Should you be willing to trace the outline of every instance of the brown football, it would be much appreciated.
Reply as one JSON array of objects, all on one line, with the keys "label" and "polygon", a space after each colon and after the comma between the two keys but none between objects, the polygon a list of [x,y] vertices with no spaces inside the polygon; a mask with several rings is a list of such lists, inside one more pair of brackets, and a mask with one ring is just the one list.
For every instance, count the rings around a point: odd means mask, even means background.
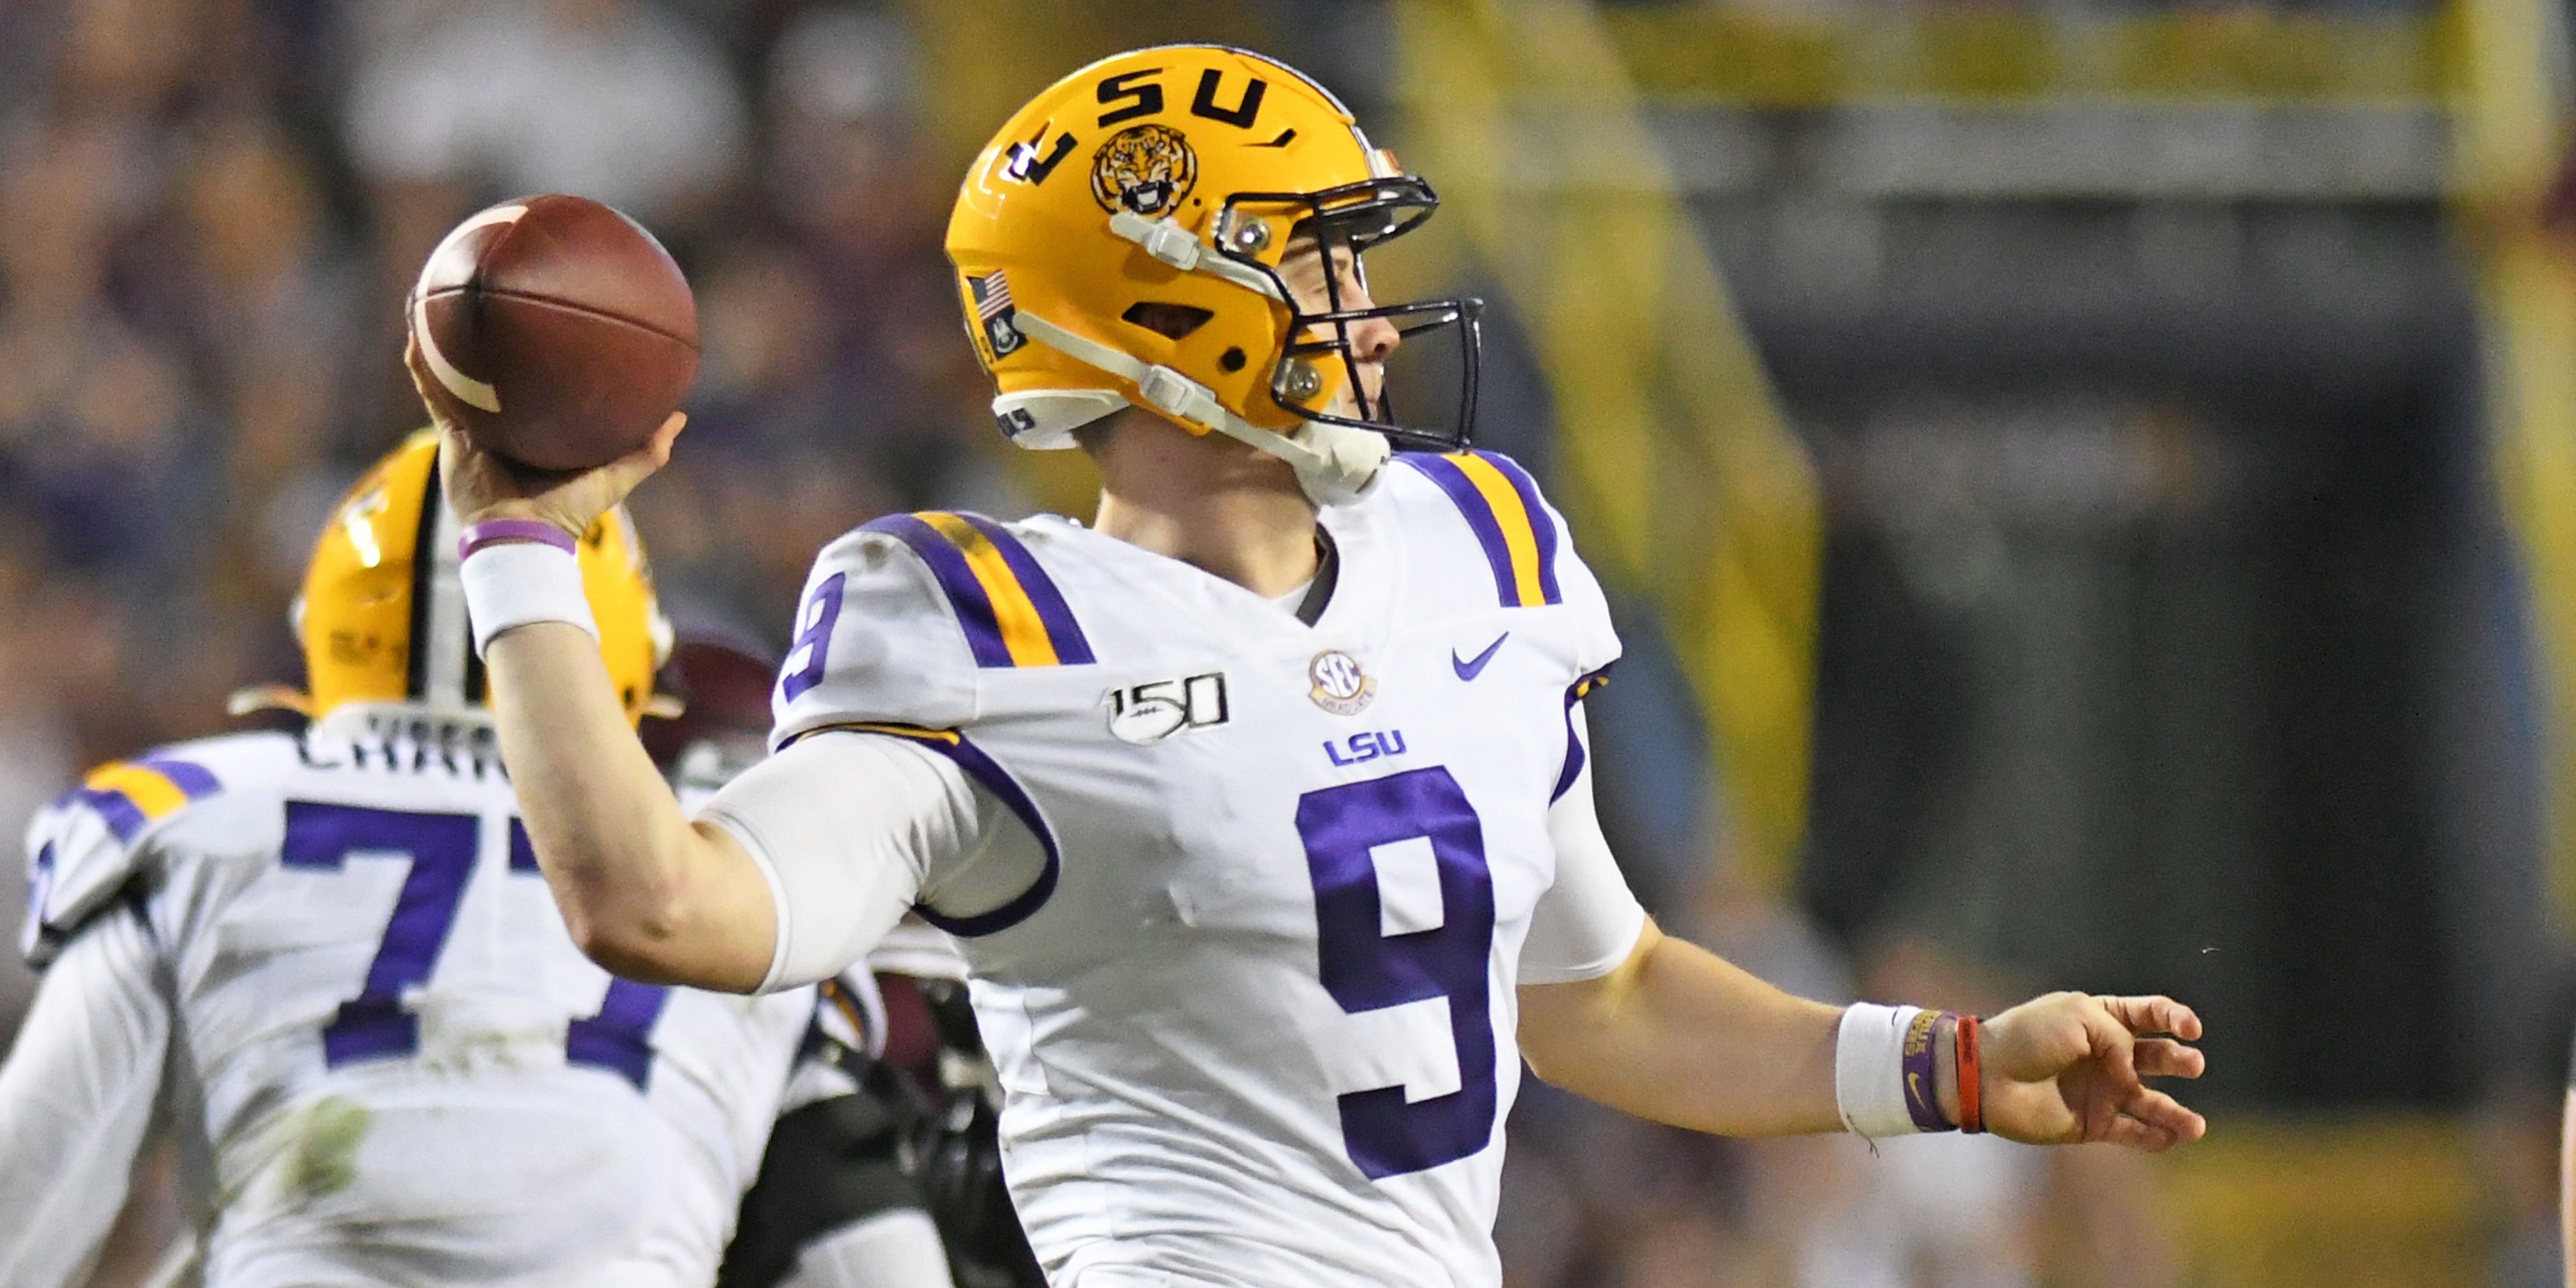
[{"label": "brown football", "polygon": [[641,446],[676,407],[694,379],[699,358],[696,306],[682,271],[649,232],[614,209],[581,197],[555,194],[504,201],[462,221],[429,256],[409,302],[409,325],[419,350],[426,396],[486,450],[542,470],[581,470],[611,462]]}]

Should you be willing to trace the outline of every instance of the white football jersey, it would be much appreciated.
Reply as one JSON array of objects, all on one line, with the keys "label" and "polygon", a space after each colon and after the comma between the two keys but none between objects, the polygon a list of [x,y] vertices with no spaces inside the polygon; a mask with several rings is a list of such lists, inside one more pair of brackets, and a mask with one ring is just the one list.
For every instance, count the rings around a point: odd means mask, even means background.
[{"label": "white football jersey", "polygon": [[1058,1285],[1498,1283],[1493,1240],[1503,1122],[1517,1090],[1516,984],[1597,977],[1624,957],[1643,919],[1618,882],[1615,941],[1577,961],[1523,960],[1558,873],[1549,813],[1583,768],[1570,708],[1619,652],[1602,593],[1526,474],[1499,455],[1400,456],[1360,499],[1320,514],[1337,556],[1337,582],[1313,626],[1249,589],[1052,516],[1008,524],[956,513],[891,516],[839,540],[819,557],[778,693],[777,745],[830,729],[892,734],[949,757],[1028,825],[1046,849],[1044,874],[1020,896],[976,916],[923,915],[956,936],[971,966],[978,1019],[1005,1088],[1005,1169],[1032,1242]]},{"label": "white football jersey", "polygon": [[[28,949],[52,968],[16,1055],[0,1076],[0,1282],[47,1283],[97,1245],[157,1092],[191,1166],[208,1285],[693,1285],[712,1281],[814,1008],[810,989],[751,999],[617,981],[575,949],[546,887],[484,728],[433,741],[379,728],[364,736],[245,734],[170,747],[100,771],[37,818],[30,833],[36,883]],[[61,1170],[29,1162],[49,1147],[72,1154]]]}]

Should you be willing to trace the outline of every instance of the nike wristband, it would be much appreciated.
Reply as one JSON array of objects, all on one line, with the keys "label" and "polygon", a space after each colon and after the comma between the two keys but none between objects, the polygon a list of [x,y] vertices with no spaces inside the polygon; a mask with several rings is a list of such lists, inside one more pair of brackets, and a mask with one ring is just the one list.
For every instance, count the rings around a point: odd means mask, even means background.
[{"label": "nike wristband", "polygon": [[1837,1037],[1835,1078],[1838,1113],[1848,1131],[1871,1138],[1952,1130],[1939,1110],[1934,1080],[1933,1039],[1940,1013],[1907,1006],[1889,1007],[1863,1003],[1850,1006],[1842,1014]]},{"label": "nike wristband", "polygon": [[486,653],[492,640],[508,629],[540,621],[562,622],[578,627],[597,641],[600,636],[584,588],[580,567],[574,550],[541,540],[474,541],[469,535],[458,569],[478,657]]}]

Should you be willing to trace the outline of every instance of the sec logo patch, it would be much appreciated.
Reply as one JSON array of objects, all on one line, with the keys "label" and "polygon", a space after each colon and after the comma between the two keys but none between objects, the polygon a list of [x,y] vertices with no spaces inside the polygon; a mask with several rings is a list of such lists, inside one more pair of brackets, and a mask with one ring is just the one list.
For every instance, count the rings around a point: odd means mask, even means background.
[{"label": "sec logo patch", "polygon": [[1367,676],[1357,659],[1340,650],[1329,650],[1315,655],[1309,665],[1310,697],[1320,708],[1337,715],[1352,716],[1366,708],[1373,698],[1376,685],[1374,678]]}]

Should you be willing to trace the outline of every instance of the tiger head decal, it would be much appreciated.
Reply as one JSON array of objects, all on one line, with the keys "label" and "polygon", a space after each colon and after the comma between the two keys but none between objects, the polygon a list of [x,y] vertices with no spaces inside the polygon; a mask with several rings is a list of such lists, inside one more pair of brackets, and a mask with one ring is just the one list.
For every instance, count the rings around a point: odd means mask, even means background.
[{"label": "tiger head decal", "polygon": [[1191,190],[1197,177],[1197,158],[1181,132],[1161,124],[1139,124],[1111,136],[1095,155],[1091,171],[1091,191],[1103,208],[1113,213],[1123,209],[1144,217],[1164,217],[1172,213]]}]

